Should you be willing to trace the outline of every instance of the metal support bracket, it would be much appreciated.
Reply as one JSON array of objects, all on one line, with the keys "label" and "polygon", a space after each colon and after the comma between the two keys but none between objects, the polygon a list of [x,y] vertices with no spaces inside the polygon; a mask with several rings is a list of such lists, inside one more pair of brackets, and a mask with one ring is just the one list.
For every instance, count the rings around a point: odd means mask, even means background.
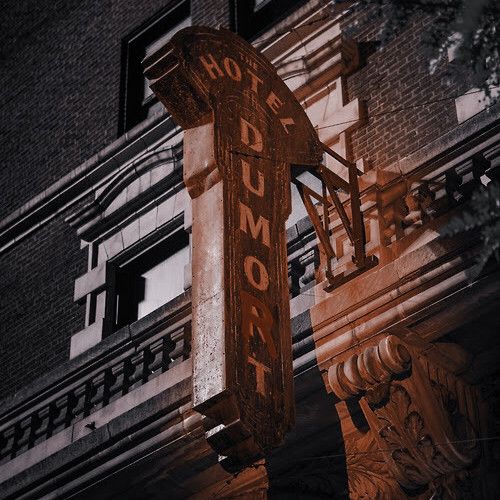
[{"label": "metal support bracket", "polygon": [[[348,182],[323,165],[311,166],[295,166],[292,170],[292,181],[297,188],[316,233],[327,260],[325,273],[328,283],[326,290],[330,291],[378,264],[377,256],[367,256],[365,252],[365,240],[363,218],[360,206],[360,200],[358,178],[362,173],[355,165],[336,153],[327,146],[322,144],[324,151],[348,169]],[[331,232],[329,226],[328,209],[334,208],[337,212],[348,237],[354,249],[353,262],[357,267],[352,271],[335,275],[332,262],[336,255],[331,242]],[[318,193],[302,182],[298,177],[302,173],[307,171],[322,182],[322,194]],[[350,220],[338,195],[339,190],[348,194],[351,210],[351,218]],[[322,215],[318,210],[319,205],[314,203],[313,199],[320,203]]]}]

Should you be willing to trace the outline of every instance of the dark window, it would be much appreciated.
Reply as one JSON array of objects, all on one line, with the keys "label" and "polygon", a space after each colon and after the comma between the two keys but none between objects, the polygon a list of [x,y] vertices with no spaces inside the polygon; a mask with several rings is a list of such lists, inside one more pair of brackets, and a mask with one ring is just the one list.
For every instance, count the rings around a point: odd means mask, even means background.
[{"label": "dark window", "polygon": [[184,230],[180,230],[132,259],[116,268],[114,303],[114,330],[138,320],[184,292],[184,266],[189,263],[189,239],[187,234]]},{"label": "dark window", "polygon": [[123,41],[122,50],[122,74],[119,131],[120,135],[147,118],[153,115],[161,109],[161,105],[148,87],[141,63],[143,59],[165,43],[173,36],[175,32],[191,24],[190,17],[190,1],[183,1],[168,8],[151,20],[147,22]]},{"label": "dark window", "polygon": [[290,14],[293,10],[306,3],[307,0],[253,0],[248,1],[237,1],[236,5],[235,20],[237,33],[247,39],[253,39],[278,21]]}]

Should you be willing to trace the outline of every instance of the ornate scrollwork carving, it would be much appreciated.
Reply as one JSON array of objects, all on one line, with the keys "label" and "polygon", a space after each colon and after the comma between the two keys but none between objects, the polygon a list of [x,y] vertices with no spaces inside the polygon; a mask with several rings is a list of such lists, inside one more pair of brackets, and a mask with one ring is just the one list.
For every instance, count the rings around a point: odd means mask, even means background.
[{"label": "ornate scrollwork carving", "polygon": [[[370,430],[362,440],[369,440],[369,435],[377,445],[379,458],[382,454],[394,485],[398,484],[406,490],[416,490],[429,486],[433,491],[448,483],[452,476],[470,466],[479,455],[479,448],[474,430],[466,416],[462,414],[452,392],[442,384],[429,378],[429,371],[422,368],[418,355],[394,336],[388,336],[378,343],[352,356],[347,361],[331,366],[327,376],[332,389],[341,400],[357,397]],[[373,453],[359,438],[357,443],[349,442],[349,449],[354,450],[364,446],[366,455],[363,469],[373,476],[356,487],[360,481],[353,481],[361,472],[355,460],[348,461],[351,488],[357,489],[351,494],[357,498],[365,498],[369,491],[374,498],[387,498],[380,491],[388,492],[392,489],[379,480],[376,473],[381,465],[372,457]]]},{"label": "ornate scrollwork carving", "polygon": [[367,433],[357,441],[353,440],[347,454],[346,462],[349,473],[349,494],[350,498],[362,500],[381,500],[391,498],[397,498],[399,488],[392,479],[384,453],[379,450],[372,433]]},{"label": "ornate scrollwork carving", "polygon": [[[431,413],[424,417],[423,412],[412,399],[407,389],[400,384],[392,384],[390,388],[390,397],[388,403],[382,408],[373,410],[370,420],[375,417],[382,426],[378,429],[379,441],[385,446],[395,466],[394,474],[400,484],[409,489],[415,489],[429,483],[438,477],[460,469],[469,465],[475,457],[475,453],[464,454],[456,442],[460,441],[455,435],[452,439],[446,439],[445,434],[436,429],[432,430],[430,425]],[[439,435],[443,436],[442,441],[439,440]]]},{"label": "ornate scrollwork carving", "polygon": [[378,345],[369,347],[360,353],[351,356],[347,361],[331,366],[328,372],[328,380],[335,394],[341,399],[346,399],[377,388],[381,384],[386,383],[392,379],[393,375],[400,374],[408,370],[411,360],[409,352],[396,336],[387,336]]}]

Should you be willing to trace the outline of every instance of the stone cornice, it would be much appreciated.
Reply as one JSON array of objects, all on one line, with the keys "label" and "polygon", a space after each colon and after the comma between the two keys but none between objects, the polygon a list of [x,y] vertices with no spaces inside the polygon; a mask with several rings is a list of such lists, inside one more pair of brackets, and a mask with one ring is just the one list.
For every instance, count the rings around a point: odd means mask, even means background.
[{"label": "stone cornice", "polygon": [[67,210],[96,188],[100,181],[121,165],[165,136],[170,133],[176,133],[180,130],[166,113],[161,113],[142,123],[87,160],[19,208],[0,221],[0,253],[6,250],[49,221],[62,212]]},{"label": "stone cornice", "polygon": [[[466,319],[470,320],[483,312],[485,299],[499,293],[498,272],[482,277],[471,283],[470,278],[471,269],[474,263],[474,248],[467,251],[464,244],[450,248],[433,241],[381,268],[376,268],[354,279],[331,293],[327,293],[322,290],[324,283],[317,284],[308,294],[316,294],[309,311],[310,329],[307,336],[301,339],[300,350],[294,358],[294,369],[296,373],[317,365],[321,371],[328,369],[333,360],[342,360],[355,348],[388,331],[406,338],[411,342],[422,343],[433,341],[450,331]],[[437,321],[443,326],[438,333],[433,330]],[[425,318],[432,318],[432,325],[426,327]],[[293,300],[303,300],[300,296]]]}]

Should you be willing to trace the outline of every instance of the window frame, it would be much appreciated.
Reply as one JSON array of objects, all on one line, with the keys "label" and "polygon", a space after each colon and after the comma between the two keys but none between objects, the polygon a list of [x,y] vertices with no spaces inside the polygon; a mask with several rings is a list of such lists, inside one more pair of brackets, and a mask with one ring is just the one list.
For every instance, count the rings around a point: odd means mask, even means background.
[{"label": "window frame", "polygon": [[[125,326],[136,321],[141,318],[136,318],[125,324],[117,325],[117,298],[119,294],[118,289],[119,284],[118,279],[120,274],[124,268],[130,265],[155,248],[170,241],[186,239],[186,245],[175,245],[176,250],[168,255],[172,255],[186,246],[190,247],[190,240],[189,235],[184,226],[184,214],[179,214],[162,228],[150,234],[137,242],[107,261],[106,274],[107,291],[105,301],[105,311],[103,321],[103,339],[114,333]],[[181,295],[185,290],[178,294]]]},{"label": "window frame", "polygon": [[165,8],[142,24],[129,35],[122,40],[119,111],[118,134],[120,136],[146,119],[149,109],[159,100],[152,94],[144,99],[144,78],[142,64],[144,58],[146,47],[179,24],[191,16],[190,0],[178,0],[169,3]]},{"label": "window frame", "polygon": [[256,6],[254,1],[243,1],[235,2],[235,25],[236,31],[239,35],[248,40],[254,40],[264,32],[299,8],[306,4],[308,0],[265,0],[260,6]]}]

